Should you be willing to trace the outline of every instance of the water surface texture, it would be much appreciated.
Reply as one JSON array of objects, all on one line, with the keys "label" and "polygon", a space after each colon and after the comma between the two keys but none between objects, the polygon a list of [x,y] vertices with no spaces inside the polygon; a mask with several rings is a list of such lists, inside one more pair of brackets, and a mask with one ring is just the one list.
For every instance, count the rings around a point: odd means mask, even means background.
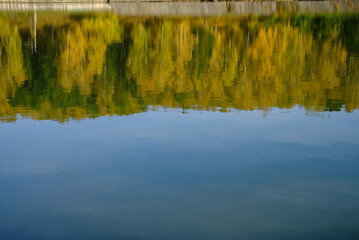
[{"label": "water surface texture", "polygon": [[235,16],[122,16],[109,12],[76,13],[62,12],[6,12],[0,14],[0,239],[15,240],[66,240],[99,239],[103,240],[196,239],[348,239],[359,239],[359,15],[355,13],[283,13]]}]

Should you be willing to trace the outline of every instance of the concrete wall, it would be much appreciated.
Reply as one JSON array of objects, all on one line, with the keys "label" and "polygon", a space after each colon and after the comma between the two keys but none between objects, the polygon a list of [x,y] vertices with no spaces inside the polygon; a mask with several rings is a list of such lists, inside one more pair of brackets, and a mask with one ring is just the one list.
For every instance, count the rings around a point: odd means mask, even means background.
[{"label": "concrete wall", "polygon": [[355,12],[358,12],[359,8],[359,1],[310,1],[288,2],[130,2],[126,3],[114,2],[110,2],[113,9],[116,14],[122,16],[216,16],[229,15],[242,16],[255,14],[256,15],[269,15],[276,12],[315,13]]},{"label": "concrete wall", "polygon": [[91,2],[75,3],[64,3],[58,2],[56,3],[0,3],[0,11],[49,11],[72,12],[76,12],[101,11],[112,11],[112,7],[107,3],[103,2],[89,3]]},{"label": "concrete wall", "polygon": [[101,1],[95,0],[91,1],[87,0],[39,0],[41,3],[36,0],[24,0],[16,1],[10,0],[5,2],[0,0],[0,11],[32,11],[36,10],[51,11],[114,11],[116,15],[123,16],[225,16],[232,15],[232,16],[261,15],[269,15],[277,12],[298,13],[324,13],[347,12],[359,12],[359,1],[355,0],[347,1],[308,1],[286,2],[194,2],[144,2],[140,1],[132,2],[114,2],[114,0],[108,5],[107,0]]}]

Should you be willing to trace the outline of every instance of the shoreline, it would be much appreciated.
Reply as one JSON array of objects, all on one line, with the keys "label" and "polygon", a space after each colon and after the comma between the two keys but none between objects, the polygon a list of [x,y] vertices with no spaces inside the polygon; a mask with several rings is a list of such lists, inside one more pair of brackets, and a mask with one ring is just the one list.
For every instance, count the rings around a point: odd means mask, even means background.
[{"label": "shoreline", "polygon": [[112,2],[93,0],[95,1],[60,1],[45,2],[23,1],[18,1],[0,2],[0,11],[59,11],[64,12],[99,11],[112,11],[119,16],[211,16],[237,16],[260,15],[271,15],[278,12],[283,13],[311,13],[315,14],[328,13],[355,13],[359,12],[359,1],[295,1],[241,1],[219,2],[181,2],[145,1],[110,1]]}]

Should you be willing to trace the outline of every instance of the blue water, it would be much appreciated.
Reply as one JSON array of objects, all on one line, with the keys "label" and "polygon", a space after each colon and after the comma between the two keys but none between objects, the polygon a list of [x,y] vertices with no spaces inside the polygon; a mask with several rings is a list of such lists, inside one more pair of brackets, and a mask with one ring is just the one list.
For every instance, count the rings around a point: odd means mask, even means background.
[{"label": "blue water", "polygon": [[0,239],[263,239],[357,239],[359,235],[359,119],[358,113],[333,112],[329,113],[307,114],[303,109],[295,108],[288,110],[275,109],[265,116],[262,111],[234,111],[229,113],[189,111],[186,115],[175,109],[152,111],[130,116],[114,117],[103,117],[62,124],[52,121],[19,120],[15,123],[0,124]]}]

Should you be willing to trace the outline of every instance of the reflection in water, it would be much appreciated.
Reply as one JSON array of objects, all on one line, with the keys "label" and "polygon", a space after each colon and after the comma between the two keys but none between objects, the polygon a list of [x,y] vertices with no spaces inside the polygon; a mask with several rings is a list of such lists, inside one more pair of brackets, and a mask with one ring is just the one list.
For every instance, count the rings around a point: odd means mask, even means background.
[{"label": "reflection in water", "polygon": [[50,119],[62,121],[107,115],[127,115],[161,107],[189,109],[203,109],[224,111],[261,109],[267,111],[274,107],[289,108],[298,105],[310,111],[338,111],[342,109],[351,112],[359,107],[358,15],[352,15],[282,15],[262,17],[218,18],[120,18],[110,14],[88,14],[4,13],[0,15],[0,118],[4,121],[15,121],[18,114],[35,119]]},{"label": "reflection in water", "polygon": [[[295,15],[291,13],[257,17],[120,17],[110,13],[47,13],[43,12],[17,13],[0,13],[0,121],[9,122],[25,117],[13,124],[0,124],[0,240],[136,240],[231,239],[290,240],[294,239],[317,240],[359,240],[359,130],[358,125],[359,85],[359,18],[357,14]],[[96,117],[96,121],[85,120],[66,124],[57,122]],[[56,121],[32,121],[32,119],[50,119]],[[115,119],[107,116],[121,115]]]}]

